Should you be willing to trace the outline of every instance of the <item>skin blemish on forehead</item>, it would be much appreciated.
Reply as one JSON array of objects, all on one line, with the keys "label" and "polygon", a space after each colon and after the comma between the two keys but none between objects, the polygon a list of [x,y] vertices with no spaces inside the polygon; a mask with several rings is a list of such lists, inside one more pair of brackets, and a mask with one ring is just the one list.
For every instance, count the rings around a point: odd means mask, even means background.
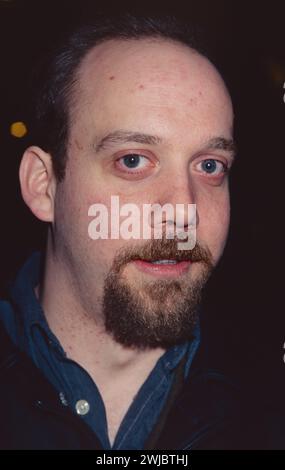
[{"label": "skin blemish on forehead", "polygon": [[140,84],[139,87],[139,89],[144,89],[146,87],[144,85]]},{"label": "skin blemish on forehead", "polygon": [[115,78],[115,76],[113,75],[109,77],[109,80],[114,80]]},{"label": "skin blemish on forehead", "polygon": [[75,144],[78,150],[82,150],[83,148],[83,147],[76,138],[75,140]]},{"label": "skin blemish on forehead", "polygon": [[190,106],[196,103],[197,99],[196,101],[196,98],[190,98],[188,101],[188,105]]}]

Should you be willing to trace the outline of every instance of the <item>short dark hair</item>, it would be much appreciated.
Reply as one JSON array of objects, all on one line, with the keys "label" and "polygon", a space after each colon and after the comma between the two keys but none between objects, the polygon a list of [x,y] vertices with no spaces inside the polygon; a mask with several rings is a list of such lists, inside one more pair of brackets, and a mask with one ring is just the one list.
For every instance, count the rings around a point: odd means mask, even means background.
[{"label": "short dark hair", "polygon": [[199,29],[189,25],[180,18],[171,16],[147,17],[127,13],[111,17],[99,17],[88,23],[79,26],[65,37],[58,46],[49,52],[35,74],[36,79],[33,86],[34,104],[33,143],[41,147],[52,155],[54,171],[58,181],[64,180],[70,123],[69,116],[69,108],[77,80],[77,73],[81,63],[88,52],[95,46],[110,39],[137,40],[145,38],[161,38],[176,41],[188,46],[202,54],[207,55],[203,47]]}]

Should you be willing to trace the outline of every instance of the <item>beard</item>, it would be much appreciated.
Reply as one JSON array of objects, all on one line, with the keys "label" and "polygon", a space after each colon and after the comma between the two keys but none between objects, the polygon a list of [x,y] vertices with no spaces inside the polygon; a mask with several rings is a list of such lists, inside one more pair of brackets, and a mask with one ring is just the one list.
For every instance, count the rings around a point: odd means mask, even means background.
[{"label": "beard", "polygon": [[[176,345],[181,344],[192,339],[193,331],[199,319],[199,308],[203,289],[214,267],[210,252],[197,243],[192,250],[177,250],[177,240],[173,239],[154,240],[140,248],[123,248],[115,258],[112,266],[104,282],[104,291],[102,303],[102,309],[106,330],[113,338],[117,342],[125,347],[143,350],[160,347],[166,349]],[[181,260],[189,260],[193,263],[199,263],[200,270],[195,279],[190,276],[181,277],[181,279],[171,279],[143,280],[136,285],[132,285],[125,277],[122,272],[127,263],[135,259],[149,260],[154,259],[174,259]]]}]

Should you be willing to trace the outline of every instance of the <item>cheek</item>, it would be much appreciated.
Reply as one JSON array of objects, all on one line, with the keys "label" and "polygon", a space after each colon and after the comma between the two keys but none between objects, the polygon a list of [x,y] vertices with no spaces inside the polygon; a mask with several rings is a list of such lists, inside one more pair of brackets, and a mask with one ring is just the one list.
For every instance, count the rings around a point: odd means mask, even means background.
[{"label": "cheek", "polygon": [[90,185],[85,185],[77,179],[73,179],[70,174],[67,173],[66,178],[57,189],[55,209],[56,234],[58,243],[68,247],[69,251],[75,254],[89,249],[88,225],[90,221],[90,217],[88,217],[88,210],[90,205],[94,203],[95,196]]},{"label": "cheek", "polygon": [[219,249],[219,254],[220,256],[224,248],[227,238],[229,229],[230,219],[230,208],[229,204],[226,204],[220,208],[217,218],[219,222],[216,229],[217,233],[217,238],[216,243]]},{"label": "cheek", "polygon": [[221,198],[217,199],[219,200],[212,199],[211,203],[209,203],[203,206],[204,209],[199,212],[199,208],[198,206],[199,223],[197,230],[197,239],[199,239],[207,245],[213,256],[215,263],[217,263],[224,249],[228,234],[230,219],[230,204],[228,194]]},{"label": "cheek", "polygon": [[83,273],[87,273],[88,277],[96,277],[99,289],[103,280],[111,268],[115,256],[123,244],[121,240],[103,239],[99,239],[95,240],[90,237],[88,232],[89,224],[94,220],[94,216],[88,216],[88,210],[90,206],[96,203],[108,206],[109,202],[93,193],[86,193],[82,194],[80,199],[68,192],[59,196],[57,205],[56,216],[56,241],[59,252],[69,259],[73,265],[79,266]]}]

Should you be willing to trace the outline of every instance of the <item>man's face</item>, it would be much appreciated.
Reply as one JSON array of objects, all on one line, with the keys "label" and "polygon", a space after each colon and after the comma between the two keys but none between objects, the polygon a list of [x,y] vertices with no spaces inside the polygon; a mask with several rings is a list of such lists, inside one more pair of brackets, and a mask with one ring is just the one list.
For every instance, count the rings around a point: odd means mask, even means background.
[{"label": "man's face", "polygon": [[[65,180],[57,185],[54,228],[57,254],[73,286],[72,294],[86,311],[120,344],[130,347],[168,347],[190,339],[197,316],[197,308],[202,288],[222,253],[227,236],[230,210],[227,173],[223,170],[232,164],[232,156],[226,141],[231,140],[233,113],[230,99],[221,77],[207,59],[185,47],[175,43],[159,40],[139,40],[135,41],[108,41],[94,48],[83,60],[70,111],[71,124]],[[103,239],[94,241],[88,235],[90,220],[88,209],[93,203],[102,203],[109,209],[113,195],[119,196],[120,204],[134,203],[141,209],[143,204],[197,204],[197,244],[192,252],[178,250],[176,240],[156,239],[149,240]],[[152,268],[151,259],[184,259],[184,269],[160,267]],[[147,265],[138,260],[148,260]]]}]

